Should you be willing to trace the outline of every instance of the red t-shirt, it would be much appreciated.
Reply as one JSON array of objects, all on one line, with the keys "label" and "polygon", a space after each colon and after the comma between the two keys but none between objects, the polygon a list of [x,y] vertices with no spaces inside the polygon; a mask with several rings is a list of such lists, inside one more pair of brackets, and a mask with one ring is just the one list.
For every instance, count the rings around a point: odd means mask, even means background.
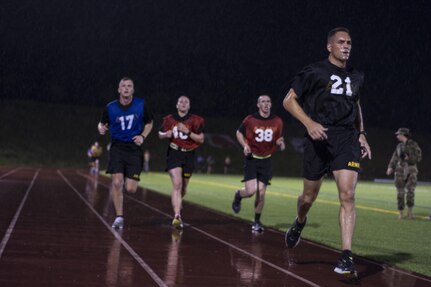
[{"label": "red t-shirt", "polygon": [[253,155],[264,157],[270,155],[275,152],[277,146],[276,142],[283,134],[283,122],[281,118],[275,115],[271,115],[267,118],[263,118],[257,113],[255,113],[246,117],[238,129],[239,133],[240,132],[244,135],[246,142],[249,146]]},{"label": "red t-shirt", "polygon": [[169,130],[173,130],[173,135],[170,139],[170,142],[173,143],[182,148],[188,149],[192,149],[196,148],[200,145],[193,140],[189,136],[178,131],[177,126],[179,123],[183,123],[191,132],[198,134],[203,132],[204,126],[204,119],[197,115],[192,114],[188,114],[181,118],[178,114],[171,114],[163,118],[163,122],[160,131],[165,132]]}]

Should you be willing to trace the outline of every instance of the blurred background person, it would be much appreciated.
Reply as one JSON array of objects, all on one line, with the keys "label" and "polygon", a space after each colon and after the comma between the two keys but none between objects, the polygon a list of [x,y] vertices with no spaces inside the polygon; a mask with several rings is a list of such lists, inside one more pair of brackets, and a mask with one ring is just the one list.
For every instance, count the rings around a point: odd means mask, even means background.
[{"label": "blurred background person", "polygon": [[209,174],[213,173],[214,166],[215,162],[215,158],[211,155],[208,155],[207,160],[206,158],[207,166],[207,174]]},{"label": "blurred background person", "polygon": [[[405,204],[408,208],[407,217],[410,219],[414,219],[413,210],[415,194],[415,190],[417,183],[417,178],[418,172],[417,163],[421,161],[422,157],[422,153],[418,144],[411,139],[411,134],[409,128],[399,128],[395,134],[399,142],[392,156],[387,168],[386,174],[390,175],[394,172],[395,185],[397,192],[397,204],[399,212],[399,220],[404,217]],[[407,190],[407,196],[405,195]]]},{"label": "blurred background person", "polygon": [[98,174],[99,172],[99,160],[103,152],[103,148],[100,145],[98,141],[95,141],[91,147],[87,150],[87,157],[88,155],[90,161],[89,163],[90,169],[90,173],[93,174]]},{"label": "blurred background person", "polygon": [[225,158],[224,163],[224,174],[228,174],[231,164],[231,159],[229,155],[228,154]]},{"label": "blurred background person", "polygon": [[147,148],[144,152],[144,172],[148,173],[150,170],[150,162],[151,154],[149,150]]},{"label": "blurred background person", "polygon": [[201,155],[197,155],[196,160],[196,168],[198,173],[202,173],[203,169],[204,171],[205,165],[205,158]]}]

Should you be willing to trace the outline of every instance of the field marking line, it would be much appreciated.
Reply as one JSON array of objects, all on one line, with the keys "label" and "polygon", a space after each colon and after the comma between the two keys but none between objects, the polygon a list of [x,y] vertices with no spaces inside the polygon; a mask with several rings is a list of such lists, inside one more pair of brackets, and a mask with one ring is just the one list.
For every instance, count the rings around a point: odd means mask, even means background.
[{"label": "field marking line", "polygon": [[310,285],[316,287],[321,286],[307,279],[289,271],[260,257],[255,255],[224,240],[205,231],[199,228],[189,225],[190,227],[191,228],[202,234],[215,240],[241,253],[265,264],[287,275],[294,277],[294,278]]},{"label": "field marking line", "polygon": [[[398,211],[387,210],[385,209],[366,206],[364,205],[356,204],[356,208],[359,209],[381,213],[391,214],[396,215],[400,214],[399,213]],[[193,179],[193,182],[207,185],[228,188],[233,189],[238,188],[238,186],[230,185],[216,182],[204,181],[206,180]],[[274,195],[280,197],[293,199],[297,199],[297,196],[292,195],[274,191],[267,190],[267,194]],[[315,202],[318,203],[322,203],[326,204],[339,206],[340,205],[339,201],[334,201],[317,198]],[[429,217],[423,216],[416,216],[416,218],[427,220],[428,218]]]},{"label": "field marking line", "polygon": [[[226,241],[202,230],[198,228],[184,222],[187,227],[193,229],[198,232],[219,242],[235,250],[267,265],[283,273],[293,277],[297,279],[314,287],[321,287],[313,282],[306,279],[270,262],[257,256]],[[152,210],[169,218],[172,216],[170,214],[166,213],[161,210],[142,201],[134,198],[129,195],[125,194],[124,196],[131,200]],[[99,183],[102,185],[109,188],[109,186],[103,183]],[[139,188],[143,189],[142,187]]]},{"label": "field marking line", "polygon": [[[133,249],[121,236],[121,235],[112,228],[94,208],[79,192],[70,182],[63,174],[59,169],[57,172],[60,176],[66,183],[75,193],[105,226],[121,244],[131,255],[138,263],[149,275],[160,287],[168,287],[164,282],[151,268]],[[107,186],[103,184],[103,182],[102,185]]]},{"label": "field marking line", "polygon": [[1,259],[3,253],[6,246],[15,227],[17,221],[19,217],[25,203],[28,197],[29,193],[32,188],[37,177],[39,173],[40,169],[37,169],[33,177],[19,206],[10,224],[7,229],[5,234],[1,242],[0,243],[0,257]]},{"label": "field marking line", "polygon": [[[411,273],[412,272],[402,270],[395,267],[389,266],[385,264],[381,264],[365,257],[360,256],[361,260],[363,260],[371,264],[373,264],[381,266],[385,269],[390,269],[400,273],[414,277],[418,279],[424,280],[431,283],[431,280]],[[307,243],[316,246],[329,250],[336,253],[339,253],[340,251],[334,248],[330,247],[304,239]],[[164,215],[170,218],[170,214],[168,214],[153,207],[145,203],[130,197],[127,195],[130,199],[143,205]],[[297,197],[290,195],[282,194],[282,196],[287,197],[291,197],[296,199]],[[198,231],[198,228],[187,224],[187,226],[189,226],[197,231]],[[281,231],[270,230],[267,231],[270,231],[274,233],[278,233]],[[162,177],[164,177],[164,175],[158,174],[157,175],[157,176]],[[214,183],[216,185],[222,185],[224,184]],[[225,214],[221,212],[220,212],[219,213],[223,215]],[[200,182],[204,183],[207,181],[202,181]],[[108,186],[106,185],[102,183],[102,185]],[[338,201],[336,205],[339,205]],[[395,212],[396,215],[399,212]],[[196,179],[194,179],[195,183]],[[333,204],[334,202],[330,203]],[[144,187],[139,187],[142,188]]]},{"label": "field marking line", "polygon": [[[402,274],[414,277],[421,280],[424,280],[431,283],[431,279],[422,277],[412,273],[412,272],[402,270],[395,267],[390,266],[384,263],[382,264],[362,256],[359,256],[361,260],[368,262],[368,263],[381,266],[384,269],[390,269],[396,272],[402,273]],[[339,253],[340,251],[331,247],[330,247],[316,243],[312,241],[305,240],[308,244],[320,247],[334,252]]]},{"label": "field marking line", "polygon": [[22,169],[22,167],[18,167],[9,171],[4,174],[3,173],[0,177],[0,179],[2,179],[7,176],[16,172],[21,169]]},{"label": "field marking line", "polygon": [[[187,227],[193,229],[198,232],[231,248],[243,254],[263,263],[277,270],[298,280],[308,284],[314,287],[319,287],[321,286],[305,278],[300,276],[272,263],[245,250],[230,243],[203,230],[185,222],[184,223]],[[140,200],[134,198],[129,195],[124,195],[129,199],[152,210],[169,218],[171,217],[171,215],[162,211],[157,208],[146,203]],[[103,182],[100,184],[106,186]]]}]

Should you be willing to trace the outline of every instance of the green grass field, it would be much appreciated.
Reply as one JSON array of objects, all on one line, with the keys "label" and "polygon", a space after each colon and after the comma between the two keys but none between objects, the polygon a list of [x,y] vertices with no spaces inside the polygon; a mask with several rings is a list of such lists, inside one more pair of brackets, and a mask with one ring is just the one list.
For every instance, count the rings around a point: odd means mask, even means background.
[{"label": "green grass field", "polygon": [[[429,244],[431,236],[431,222],[428,218],[431,208],[431,185],[419,185],[416,190],[416,204],[414,211],[416,218],[412,220],[397,220],[398,214],[396,208],[396,192],[393,184],[387,184],[359,181],[356,192],[357,221],[354,239],[353,250],[356,254],[384,262],[397,267],[431,276],[431,245]],[[309,221],[303,232],[302,237],[339,249],[340,245],[340,239],[338,221],[338,212],[339,208],[338,195],[334,181],[327,179],[323,184],[319,197],[309,213]],[[265,207],[262,216],[263,225],[285,232],[295,218],[296,212],[296,199],[302,190],[302,179],[295,178],[275,177],[267,191]],[[237,175],[213,175],[193,174],[185,200],[197,204],[232,215],[231,204],[233,197],[233,192],[241,186],[241,177]],[[152,173],[142,175],[140,185],[170,196],[171,184],[167,173]],[[254,215],[253,206],[254,198],[242,201],[242,209],[238,217],[251,221]]]}]

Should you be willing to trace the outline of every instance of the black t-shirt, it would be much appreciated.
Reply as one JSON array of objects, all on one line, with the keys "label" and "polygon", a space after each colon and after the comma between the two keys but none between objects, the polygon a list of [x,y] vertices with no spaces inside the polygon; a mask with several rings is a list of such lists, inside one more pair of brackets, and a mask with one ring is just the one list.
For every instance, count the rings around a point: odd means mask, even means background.
[{"label": "black t-shirt", "polygon": [[360,93],[364,79],[364,74],[352,68],[343,69],[331,64],[328,59],[312,64],[306,67],[299,73],[294,78],[291,86],[297,95],[300,103],[305,113],[313,120],[325,126],[344,126],[349,127],[353,126],[357,115],[357,102],[359,101]]}]

